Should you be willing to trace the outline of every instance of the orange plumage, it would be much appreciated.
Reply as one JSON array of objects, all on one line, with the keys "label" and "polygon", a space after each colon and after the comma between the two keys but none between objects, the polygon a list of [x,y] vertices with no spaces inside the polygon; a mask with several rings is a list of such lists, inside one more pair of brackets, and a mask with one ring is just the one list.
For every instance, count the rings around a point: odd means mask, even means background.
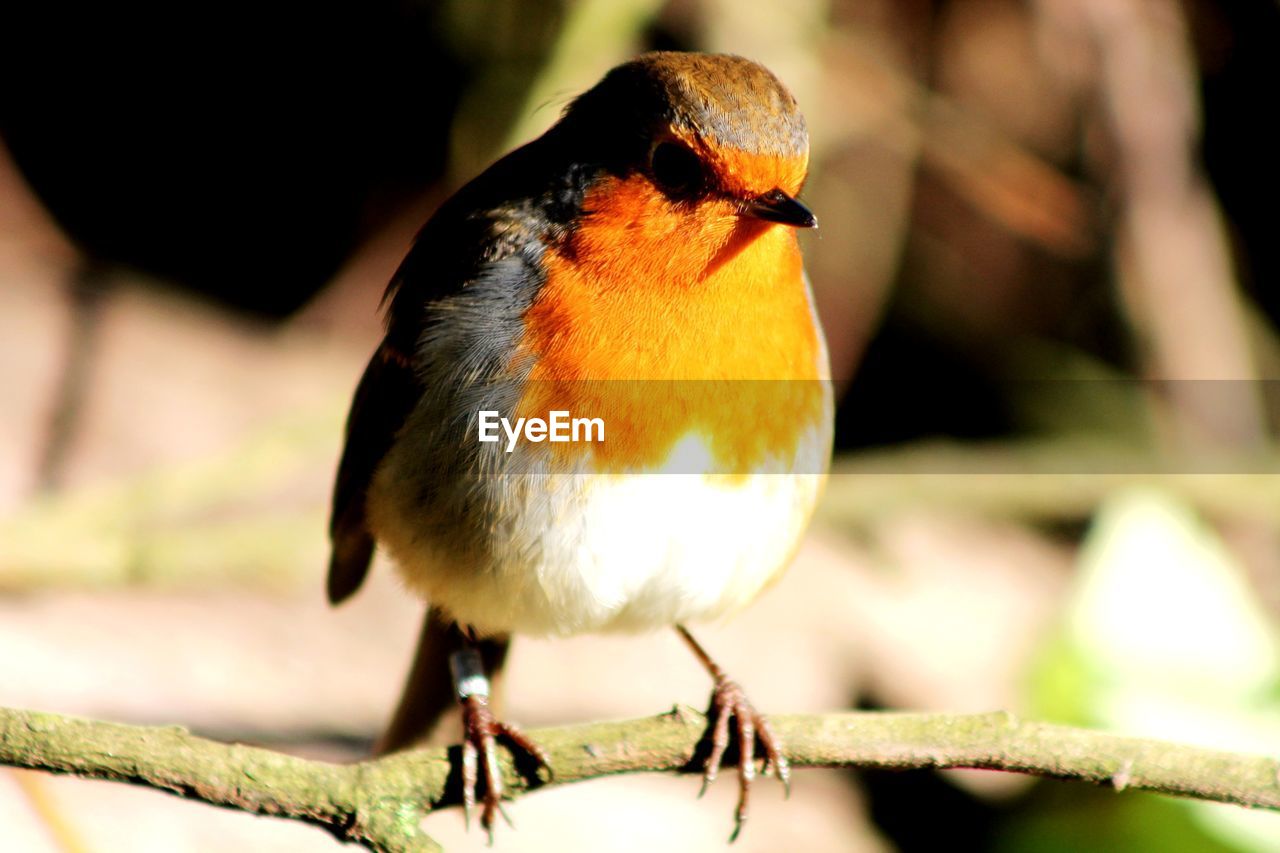
[{"label": "orange plumage", "polygon": [[[612,428],[611,440],[591,450],[598,471],[641,470],[662,460],[682,437],[694,430],[710,438],[712,454],[725,473],[752,472],[770,458],[790,458],[804,434],[823,418],[820,343],[804,282],[801,257],[793,231],[738,217],[729,201],[707,202],[687,211],[679,208],[640,177],[607,181],[588,192],[584,205],[590,213],[563,249],[552,249],[544,259],[549,279],[525,316],[525,339],[521,356],[533,358],[529,390],[518,412],[528,417],[556,409],[601,416]],[[758,186],[774,186],[773,179],[803,175],[803,163],[759,162],[737,151],[734,163],[750,167]],[[582,448],[561,445],[563,453],[585,452]]]}]

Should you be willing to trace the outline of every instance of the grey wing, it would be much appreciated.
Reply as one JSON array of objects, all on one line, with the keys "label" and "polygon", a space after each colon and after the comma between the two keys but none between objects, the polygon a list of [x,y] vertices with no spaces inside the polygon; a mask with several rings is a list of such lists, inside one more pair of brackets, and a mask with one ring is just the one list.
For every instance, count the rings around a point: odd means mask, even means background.
[{"label": "grey wing", "polygon": [[340,603],[356,591],[366,576],[374,548],[374,540],[366,522],[366,494],[375,472],[422,394],[420,383],[405,356],[384,342],[374,354],[357,388],[347,422],[345,444],[335,483],[330,521],[331,554],[327,583],[328,598],[332,604]]},{"label": "grey wing", "polygon": [[507,198],[541,170],[522,165],[538,153],[528,146],[510,155],[457,193],[428,221],[392,279],[383,301],[389,303],[387,337],[371,360],[358,386],[347,423],[346,443],[335,484],[330,529],[332,548],[327,587],[330,602],[339,603],[357,590],[366,575],[375,545],[366,517],[366,493],[381,462],[425,392],[419,375],[429,375],[442,392],[469,375],[493,375],[506,368],[521,328],[521,318],[541,284],[542,220],[520,206],[494,205],[494,199]]}]

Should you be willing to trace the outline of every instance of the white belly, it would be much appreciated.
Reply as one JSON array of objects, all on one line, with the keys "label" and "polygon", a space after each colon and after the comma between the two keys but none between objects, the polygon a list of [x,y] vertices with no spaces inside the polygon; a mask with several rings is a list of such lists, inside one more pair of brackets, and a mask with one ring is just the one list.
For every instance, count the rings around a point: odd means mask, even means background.
[{"label": "white belly", "polygon": [[[722,617],[744,606],[786,567],[810,518],[823,482],[829,435],[814,434],[798,458],[780,469],[805,473],[592,475],[559,474],[510,476],[505,484],[506,500],[488,527],[486,554],[469,557],[425,543],[412,519],[379,513],[378,532],[408,584],[433,604],[481,632],[557,635],[602,631],[634,631]],[[670,469],[688,471],[688,445],[674,452]]]}]

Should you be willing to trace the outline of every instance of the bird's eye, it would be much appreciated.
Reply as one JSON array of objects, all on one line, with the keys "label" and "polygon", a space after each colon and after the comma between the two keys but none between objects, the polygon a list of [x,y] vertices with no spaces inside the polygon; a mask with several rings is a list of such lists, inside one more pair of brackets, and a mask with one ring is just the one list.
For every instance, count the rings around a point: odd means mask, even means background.
[{"label": "bird's eye", "polygon": [[704,188],[706,177],[701,161],[690,148],[676,142],[664,141],[654,146],[650,156],[650,171],[655,184],[668,195],[680,197],[688,197],[696,194]]}]

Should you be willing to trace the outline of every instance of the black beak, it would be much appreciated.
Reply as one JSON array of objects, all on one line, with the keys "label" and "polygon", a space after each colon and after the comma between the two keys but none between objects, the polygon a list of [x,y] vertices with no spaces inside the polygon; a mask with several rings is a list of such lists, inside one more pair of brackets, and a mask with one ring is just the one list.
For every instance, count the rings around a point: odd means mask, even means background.
[{"label": "black beak", "polygon": [[798,228],[816,228],[818,223],[813,213],[803,204],[780,189],[776,188],[746,202],[743,211],[744,215],[765,221],[778,223]]}]

